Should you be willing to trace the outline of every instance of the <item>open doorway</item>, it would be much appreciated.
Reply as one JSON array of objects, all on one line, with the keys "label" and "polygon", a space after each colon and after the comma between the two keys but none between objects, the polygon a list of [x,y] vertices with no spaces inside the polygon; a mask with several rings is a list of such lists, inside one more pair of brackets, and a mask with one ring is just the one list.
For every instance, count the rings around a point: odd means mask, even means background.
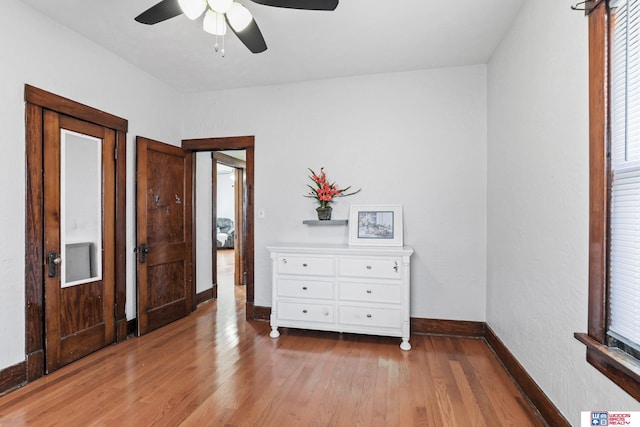
[{"label": "open doorway", "polygon": [[[234,215],[238,220],[234,221],[234,254],[241,258],[239,263],[234,260],[234,274],[239,277],[238,282],[243,284],[235,287],[243,290],[242,297],[247,320],[256,319],[256,310],[254,304],[254,230],[253,217],[254,205],[253,196],[254,174],[254,136],[240,136],[238,137],[229,137],[183,140],[182,147],[194,155],[195,197],[194,203],[193,240],[196,261],[193,265],[196,291],[196,302],[200,303],[214,298],[215,276],[213,259],[217,259],[217,226],[212,214],[214,207],[206,205],[213,203],[212,193],[202,194],[206,190],[207,185],[198,181],[198,177],[206,176],[209,191],[214,192],[213,182],[218,176],[213,170],[219,164],[212,159],[212,153],[245,152],[245,167],[235,164],[236,174],[236,189],[243,188],[242,197],[237,197],[238,203]],[[206,219],[198,218],[204,210]],[[265,318],[261,312],[259,318]],[[242,231],[242,238],[238,231]],[[242,186],[238,185],[242,181]]]},{"label": "open doorway", "polygon": [[233,151],[217,151],[212,154],[212,186],[216,186],[211,197],[215,200],[212,204],[212,218],[215,222],[214,241],[216,247],[213,272],[214,284],[214,297],[218,297],[218,292],[221,286],[233,287],[238,286],[244,286],[246,282],[243,265],[244,225],[243,206],[246,163],[246,150],[235,150]]}]

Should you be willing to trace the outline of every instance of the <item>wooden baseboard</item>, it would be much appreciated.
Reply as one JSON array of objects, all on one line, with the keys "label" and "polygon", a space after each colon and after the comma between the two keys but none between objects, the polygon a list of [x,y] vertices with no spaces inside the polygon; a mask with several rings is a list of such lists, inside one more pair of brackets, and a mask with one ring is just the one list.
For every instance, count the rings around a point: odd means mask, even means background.
[{"label": "wooden baseboard", "polygon": [[410,325],[411,333],[456,336],[478,338],[484,338],[485,332],[485,323],[476,321],[465,321],[449,320],[418,318],[410,318]]},{"label": "wooden baseboard", "polygon": [[27,365],[26,361],[0,370],[0,396],[25,384],[27,380]]},{"label": "wooden baseboard", "polygon": [[198,305],[210,300],[214,298],[214,290],[215,289],[211,288],[196,294],[196,304]]},{"label": "wooden baseboard", "polygon": [[127,337],[137,336],[137,318],[133,318],[133,319],[127,321]]},{"label": "wooden baseboard", "polygon": [[255,306],[254,305],[253,312],[253,320],[268,321],[270,320],[271,311],[271,307]]},{"label": "wooden baseboard", "polygon": [[196,305],[199,305],[203,303],[213,299],[213,288],[209,289],[206,289],[203,291],[196,294]]},{"label": "wooden baseboard", "polygon": [[490,327],[485,324],[485,340],[496,356],[511,376],[516,384],[534,407],[537,409],[541,416],[550,427],[570,427],[570,424],[558,409],[542,390]]}]

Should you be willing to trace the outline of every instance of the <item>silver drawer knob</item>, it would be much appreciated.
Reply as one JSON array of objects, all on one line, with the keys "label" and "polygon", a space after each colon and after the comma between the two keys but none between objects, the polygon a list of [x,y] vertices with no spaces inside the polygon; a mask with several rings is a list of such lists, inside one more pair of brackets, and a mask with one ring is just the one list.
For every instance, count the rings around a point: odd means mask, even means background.
[{"label": "silver drawer knob", "polygon": [[302,265],[303,267],[307,267],[309,265],[307,263],[303,263]]},{"label": "silver drawer knob", "polygon": [[366,317],[368,318],[372,318],[372,315],[371,314],[367,314]]},{"label": "silver drawer knob", "polygon": [[305,286],[303,286],[302,289],[306,291],[308,288]]},{"label": "silver drawer knob", "polygon": [[372,294],[372,290],[366,290],[367,295],[368,294]]},{"label": "silver drawer knob", "polygon": [[366,269],[371,270],[372,268],[372,266],[371,265],[367,265],[366,268]]},{"label": "silver drawer knob", "polygon": [[302,312],[305,314],[309,313],[308,312],[308,310],[304,309]]}]

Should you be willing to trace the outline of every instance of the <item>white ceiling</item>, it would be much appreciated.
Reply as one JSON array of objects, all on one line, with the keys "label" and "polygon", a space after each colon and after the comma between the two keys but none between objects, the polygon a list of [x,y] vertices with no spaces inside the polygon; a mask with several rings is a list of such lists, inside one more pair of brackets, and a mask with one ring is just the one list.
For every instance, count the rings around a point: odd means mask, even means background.
[{"label": "white ceiling", "polygon": [[267,85],[337,77],[486,63],[522,4],[524,0],[468,0],[446,1],[424,0],[342,0],[335,11],[304,11],[265,6],[246,0],[238,0],[251,11],[265,38],[269,50],[259,54],[251,54],[231,31],[225,38],[226,54],[224,58],[214,52],[215,37],[201,30],[202,18],[192,22],[183,15],[152,26],[137,23],[133,18],[160,0],[22,0],[51,18],[94,41],[181,92],[192,92]]}]

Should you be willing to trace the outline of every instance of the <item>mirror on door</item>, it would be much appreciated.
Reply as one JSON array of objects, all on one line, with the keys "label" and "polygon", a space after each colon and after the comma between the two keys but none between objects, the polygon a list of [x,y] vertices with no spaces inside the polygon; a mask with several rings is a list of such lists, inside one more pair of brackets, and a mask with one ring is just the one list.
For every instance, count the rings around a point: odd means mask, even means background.
[{"label": "mirror on door", "polygon": [[102,190],[102,139],[62,129],[61,133],[60,184],[60,215],[61,261],[61,287],[68,287],[102,279],[102,208],[101,204]]}]

